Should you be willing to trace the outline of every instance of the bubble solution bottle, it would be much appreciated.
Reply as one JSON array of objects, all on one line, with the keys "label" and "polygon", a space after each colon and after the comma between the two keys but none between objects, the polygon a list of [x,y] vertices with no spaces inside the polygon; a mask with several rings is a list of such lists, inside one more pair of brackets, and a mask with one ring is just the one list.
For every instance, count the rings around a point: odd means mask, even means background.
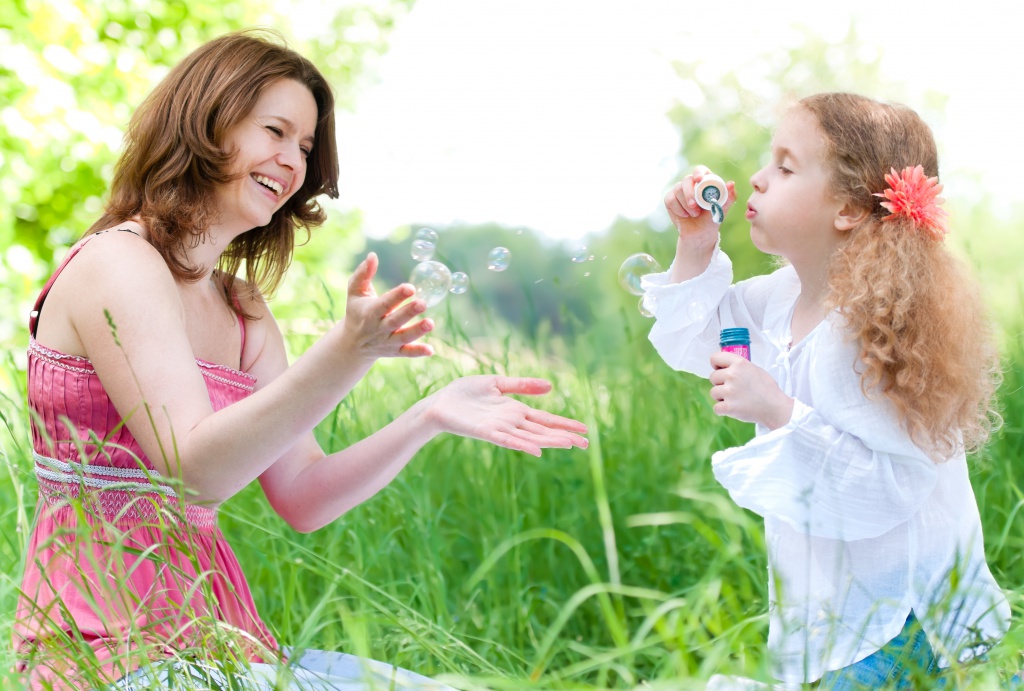
[{"label": "bubble solution bottle", "polygon": [[720,336],[720,347],[723,352],[733,352],[750,361],[750,341],[749,330],[746,328],[739,327],[722,329]]}]

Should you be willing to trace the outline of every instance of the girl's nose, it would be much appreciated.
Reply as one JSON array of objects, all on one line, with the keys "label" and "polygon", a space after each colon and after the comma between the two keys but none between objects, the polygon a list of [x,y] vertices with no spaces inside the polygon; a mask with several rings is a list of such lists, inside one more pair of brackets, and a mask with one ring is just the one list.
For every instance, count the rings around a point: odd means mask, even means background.
[{"label": "girl's nose", "polygon": [[754,190],[760,193],[764,191],[763,186],[763,173],[764,169],[762,169],[757,171],[750,179],[750,183]]}]

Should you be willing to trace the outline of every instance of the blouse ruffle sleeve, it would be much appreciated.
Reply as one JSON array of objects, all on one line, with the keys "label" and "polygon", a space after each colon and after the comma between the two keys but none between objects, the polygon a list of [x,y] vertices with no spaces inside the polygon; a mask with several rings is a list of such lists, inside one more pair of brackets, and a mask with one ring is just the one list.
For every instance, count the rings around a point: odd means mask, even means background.
[{"label": "blouse ruffle sleeve", "polygon": [[910,519],[932,494],[939,474],[934,461],[908,437],[890,403],[879,397],[868,397],[861,389],[860,377],[851,363],[856,354],[851,344],[843,342],[840,330],[829,323],[819,346],[812,381],[816,409],[796,399],[789,424],[756,437],[745,445],[716,452],[712,459],[713,473],[738,504],[764,516],[778,518],[797,531],[815,536],[849,541],[877,537]]},{"label": "blouse ruffle sleeve", "polygon": [[708,356],[718,348],[719,331],[722,320],[719,309],[731,288],[733,273],[731,261],[717,242],[708,268],[700,275],[679,283],[670,282],[671,266],[668,272],[652,274],[643,277],[641,283],[644,293],[644,305],[657,319],[648,337],[668,366],[704,377],[712,372]]}]

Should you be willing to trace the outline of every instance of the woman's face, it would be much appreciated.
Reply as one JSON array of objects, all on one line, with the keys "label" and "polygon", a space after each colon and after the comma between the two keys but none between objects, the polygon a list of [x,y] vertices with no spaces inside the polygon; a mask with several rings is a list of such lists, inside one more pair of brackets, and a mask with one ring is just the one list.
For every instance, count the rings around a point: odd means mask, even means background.
[{"label": "woman's face", "polygon": [[266,87],[250,113],[228,131],[224,144],[226,150],[234,153],[233,172],[243,174],[240,178],[218,188],[216,193],[220,217],[218,225],[236,234],[269,224],[273,215],[302,185],[306,174],[307,158],[313,145],[318,113],[314,97],[307,87],[293,79],[280,79]]}]

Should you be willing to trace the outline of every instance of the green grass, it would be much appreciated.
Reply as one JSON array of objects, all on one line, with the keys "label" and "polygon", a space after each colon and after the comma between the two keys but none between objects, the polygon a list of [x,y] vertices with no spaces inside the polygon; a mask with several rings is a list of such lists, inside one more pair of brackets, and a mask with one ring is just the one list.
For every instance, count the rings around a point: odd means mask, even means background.
[{"label": "green grass", "polygon": [[[644,340],[650,322],[630,313],[620,315],[630,334],[623,348],[610,353],[581,337],[574,344],[521,342],[515,335],[488,345],[469,344],[443,315],[438,318],[442,356],[428,361],[382,361],[316,431],[326,450],[339,449],[381,427],[412,402],[461,374],[505,372],[549,377],[556,389],[538,405],[589,423],[590,450],[547,450],[540,459],[445,434],[428,444],[385,491],[313,534],[295,534],[272,511],[254,484],[222,508],[221,524],[248,575],[260,613],[283,644],[356,652],[441,678],[466,689],[699,688],[715,672],[766,678],[766,563],[760,518],[735,506],[710,474],[710,453],[742,442],[752,434],[752,427],[713,415],[705,382],[668,370]],[[1019,667],[1024,561],[1022,400],[1024,345],[1019,338],[1006,346],[1002,404],[1006,424],[973,465],[972,478],[981,508],[991,568],[1010,596],[1015,615],[1013,630],[983,670],[966,671],[978,689]],[[36,498],[23,393],[17,382],[24,377],[12,360],[6,367],[11,386],[0,401],[0,449],[6,461],[0,473],[0,635],[9,640],[24,548]],[[14,659],[5,647],[0,669],[9,669]]]}]

